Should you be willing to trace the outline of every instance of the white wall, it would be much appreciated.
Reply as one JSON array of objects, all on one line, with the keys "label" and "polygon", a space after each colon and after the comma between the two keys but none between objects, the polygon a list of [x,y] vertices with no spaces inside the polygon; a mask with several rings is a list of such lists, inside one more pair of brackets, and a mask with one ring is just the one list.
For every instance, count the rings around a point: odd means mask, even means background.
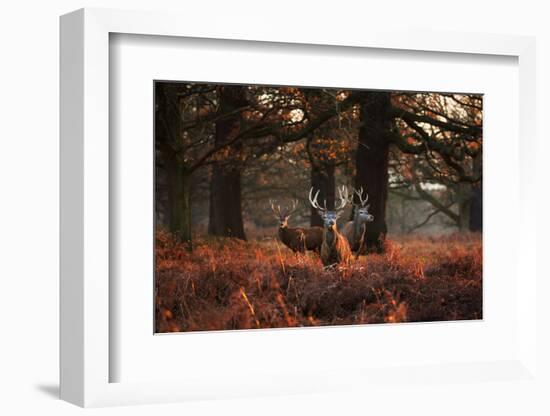
[{"label": "white wall", "polygon": [[[425,26],[439,30],[488,32],[536,35],[538,44],[539,136],[544,134],[550,106],[544,95],[550,93],[550,15],[543,7],[546,2],[525,0],[517,2],[468,0],[451,2],[435,1],[314,1],[279,0],[268,2],[220,1],[218,5],[206,0],[197,1],[91,0],[86,2],[62,0],[21,0],[2,3],[0,14],[0,38],[2,59],[0,63],[0,177],[3,196],[0,212],[0,310],[2,338],[0,345],[0,409],[3,414],[43,413],[70,414],[80,412],[77,408],[53,399],[57,392],[58,360],[58,157],[58,16],[83,6],[143,9],[185,10],[191,19],[205,19],[205,25],[212,24],[211,14],[230,17],[231,13],[243,13],[263,19],[274,18],[281,22],[281,31],[287,24],[300,25],[303,20],[345,19],[351,25],[381,25],[390,20],[411,28]],[[369,403],[359,398],[351,399],[343,393],[329,396],[168,405],[154,410],[150,407],[107,409],[99,410],[100,414],[147,414],[152,411],[195,414],[257,414],[300,413],[341,414],[368,411]],[[448,414],[463,414],[469,410],[479,414],[484,410],[496,414],[515,413],[536,414],[530,402],[518,402],[503,386],[502,400],[495,403],[476,404],[483,397],[473,394],[449,404],[443,411]],[[437,411],[437,402],[418,395],[414,401],[397,398],[387,403],[387,414],[410,412],[414,410]],[[542,218],[539,242],[548,231],[548,220]],[[547,141],[539,153],[550,151]],[[540,215],[547,210],[541,201]],[[539,165],[541,175],[548,176]],[[540,176],[539,186],[545,186]]]}]

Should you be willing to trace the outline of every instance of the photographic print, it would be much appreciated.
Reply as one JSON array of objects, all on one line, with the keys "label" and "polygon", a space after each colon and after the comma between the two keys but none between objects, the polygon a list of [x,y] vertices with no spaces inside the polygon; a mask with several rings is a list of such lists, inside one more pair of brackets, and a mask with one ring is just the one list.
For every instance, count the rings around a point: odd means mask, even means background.
[{"label": "photographic print", "polygon": [[467,320],[482,319],[482,195],[483,95],[467,93],[369,90],[296,86],[247,85],[194,82],[154,81],[155,204],[155,333]]}]

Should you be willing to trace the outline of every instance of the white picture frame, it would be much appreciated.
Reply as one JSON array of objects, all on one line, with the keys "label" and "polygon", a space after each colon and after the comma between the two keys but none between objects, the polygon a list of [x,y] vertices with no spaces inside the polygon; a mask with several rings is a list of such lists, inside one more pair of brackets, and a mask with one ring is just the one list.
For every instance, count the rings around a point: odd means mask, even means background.
[{"label": "white picture frame", "polygon": [[[290,394],[372,388],[379,384],[386,385],[396,379],[420,381],[429,390],[434,383],[456,379],[479,386],[485,378],[521,384],[528,380],[534,388],[540,388],[536,357],[537,337],[536,316],[536,251],[532,247],[536,240],[535,191],[531,178],[535,168],[535,146],[522,144],[535,142],[535,40],[528,37],[463,33],[404,32],[390,27],[385,31],[353,28],[328,34],[314,25],[307,32],[294,27],[281,33],[276,26],[246,26],[246,21],[240,26],[242,35],[235,32],[231,22],[206,27],[199,22],[183,18],[177,14],[97,9],[83,9],[61,17],[61,333],[60,346],[61,376],[60,398],[84,407],[191,400],[199,398],[244,397],[266,394]],[[386,368],[335,369],[321,377],[317,373],[274,374],[259,380],[234,380],[223,373],[216,380],[206,376],[172,381],[142,382],[110,382],[110,366],[117,358],[110,349],[110,273],[109,233],[110,225],[109,202],[110,173],[109,142],[109,36],[114,33],[275,43],[292,44],[419,51],[460,54],[504,55],[517,58],[519,67],[519,116],[520,212],[521,224],[519,237],[517,270],[523,270],[517,294],[518,345],[515,354],[506,360],[463,363],[442,362],[436,365],[419,363],[414,369]]]}]

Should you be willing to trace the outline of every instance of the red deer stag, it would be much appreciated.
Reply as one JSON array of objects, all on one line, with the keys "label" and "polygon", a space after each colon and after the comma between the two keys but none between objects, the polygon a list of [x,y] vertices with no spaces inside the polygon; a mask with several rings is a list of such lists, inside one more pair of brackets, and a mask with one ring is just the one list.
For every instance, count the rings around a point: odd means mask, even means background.
[{"label": "red deer stag", "polygon": [[365,239],[367,223],[373,221],[374,217],[368,212],[369,205],[367,205],[368,195],[366,192],[363,200],[363,189],[362,187],[358,190],[354,190],[354,192],[358,198],[358,202],[353,202],[353,193],[348,202],[352,203],[354,207],[354,213],[353,220],[346,223],[342,229],[342,235],[344,235],[349,242],[351,250],[357,255],[366,253],[365,246]]},{"label": "red deer stag", "polygon": [[310,250],[319,252],[321,247],[323,235],[323,227],[317,227],[306,228],[296,227],[288,227],[288,220],[296,209],[299,201],[294,200],[291,207],[286,209],[281,210],[280,205],[275,206],[271,200],[270,202],[272,211],[279,222],[278,236],[281,242],[295,252],[305,253],[306,250]]},{"label": "red deer stag", "polygon": [[313,197],[313,186],[309,193],[309,200],[311,204],[317,211],[324,223],[323,235],[320,255],[322,262],[325,267],[330,267],[339,264],[349,264],[352,256],[351,250],[347,239],[338,232],[337,227],[337,219],[341,216],[348,199],[347,190],[345,187],[339,188],[340,202],[338,206],[333,210],[329,210],[326,206],[326,199],[323,207],[319,205],[317,199],[320,191],[318,190]]}]

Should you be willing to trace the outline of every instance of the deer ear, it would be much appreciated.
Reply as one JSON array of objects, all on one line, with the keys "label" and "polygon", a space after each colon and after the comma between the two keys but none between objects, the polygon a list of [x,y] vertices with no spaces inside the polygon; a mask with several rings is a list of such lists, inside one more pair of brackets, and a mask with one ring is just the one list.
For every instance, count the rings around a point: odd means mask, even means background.
[{"label": "deer ear", "polygon": [[367,204],[365,208],[368,210],[369,208],[370,210],[370,204]]}]

